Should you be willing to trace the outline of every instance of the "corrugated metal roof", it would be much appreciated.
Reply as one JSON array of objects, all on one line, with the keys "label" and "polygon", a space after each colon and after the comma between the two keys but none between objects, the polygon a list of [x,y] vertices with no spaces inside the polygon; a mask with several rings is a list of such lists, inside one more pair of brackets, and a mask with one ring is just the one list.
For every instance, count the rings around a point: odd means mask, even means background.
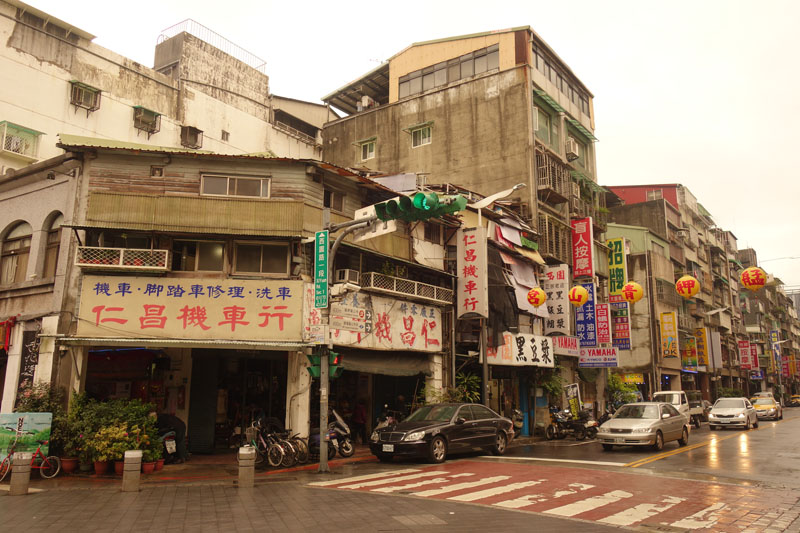
[{"label": "corrugated metal roof", "polygon": [[568,117],[567,116],[566,120],[588,139],[594,141],[598,141],[598,139],[586,128],[578,121],[572,118]]},{"label": "corrugated metal roof", "polygon": [[565,113],[567,111],[562,107],[547,93],[543,90],[534,90],[534,93],[538,96],[554,109],[557,112],[561,113]]}]

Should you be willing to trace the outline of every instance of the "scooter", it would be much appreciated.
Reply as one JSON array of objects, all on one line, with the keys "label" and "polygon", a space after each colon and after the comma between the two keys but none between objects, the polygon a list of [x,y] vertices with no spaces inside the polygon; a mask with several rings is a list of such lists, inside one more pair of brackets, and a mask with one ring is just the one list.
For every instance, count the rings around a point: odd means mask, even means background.
[{"label": "scooter", "polygon": [[346,423],[336,411],[332,410],[335,420],[329,424],[329,438],[332,444],[343,458],[352,456],[355,452],[349,427]]},{"label": "scooter", "polygon": [[518,409],[513,409],[511,418],[512,420],[514,430],[515,438],[520,436],[523,427],[524,419],[523,413]]},{"label": "scooter", "polygon": [[162,452],[164,460],[164,464],[170,464],[176,461],[178,458],[177,450],[176,433],[173,428],[164,428],[159,430],[158,435],[159,440],[162,442],[163,450]]},{"label": "scooter", "polygon": [[377,420],[377,424],[374,429],[375,430],[396,425],[399,421],[401,414],[397,411],[391,410],[388,408],[388,404],[384,404],[384,410],[381,416]]},{"label": "scooter", "polygon": [[575,435],[576,440],[584,440],[586,437],[586,431],[585,422],[580,419],[576,420],[572,418],[571,410],[567,409],[562,411],[556,407],[550,407],[551,418],[551,422],[546,428],[545,435],[548,440],[559,439],[565,438],[569,434]]}]

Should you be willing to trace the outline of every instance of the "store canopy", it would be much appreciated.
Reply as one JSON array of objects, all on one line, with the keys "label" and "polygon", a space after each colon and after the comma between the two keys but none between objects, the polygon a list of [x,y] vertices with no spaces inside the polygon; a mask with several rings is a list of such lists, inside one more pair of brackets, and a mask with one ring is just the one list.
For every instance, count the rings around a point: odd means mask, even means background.
[{"label": "store canopy", "polygon": [[586,128],[578,121],[572,118],[567,117],[566,121],[570,124],[589,140],[594,141],[599,140]]},{"label": "store canopy", "polygon": [[383,351],[348,351],[340,348],[342,365],[346,370],[394,376],[413,376],[421,373],[427,376],[433,375],[428,355],[409,352]]},{"label": "store canopy", "polygon": [[543,90],[536,90],[533,92],[550,106],[557,112],[561,113],[565,113],[567,111],[563,107],[559,105],[556,101]]}]

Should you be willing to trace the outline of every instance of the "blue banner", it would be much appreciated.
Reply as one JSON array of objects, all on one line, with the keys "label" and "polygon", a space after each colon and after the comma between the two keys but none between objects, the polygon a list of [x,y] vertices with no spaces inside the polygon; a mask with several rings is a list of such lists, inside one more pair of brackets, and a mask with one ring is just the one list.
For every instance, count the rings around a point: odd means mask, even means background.
[{"label": "blue banner", "polygon": [[576,333],[581,347],[593,347],[597,346],[596,318],[595,309],[595,283],[584,283],[580,285],[587,289],[588,295],[587,302],[576,310]]}]

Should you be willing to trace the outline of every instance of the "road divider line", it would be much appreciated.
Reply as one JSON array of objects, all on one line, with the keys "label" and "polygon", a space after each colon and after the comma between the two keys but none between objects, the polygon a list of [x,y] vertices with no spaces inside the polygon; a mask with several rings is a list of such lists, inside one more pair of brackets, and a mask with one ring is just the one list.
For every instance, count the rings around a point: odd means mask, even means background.
[{"label": "road divider line", "polygon": [[624,465],[626,467],[635,468],[669,457],[707,446],[713,442],[719,442],[740,436],[747,433],[746,432],[730,435],[723,437],[717,437],[692,445],[665,452],[660,453],[656,455],[647,457]]}]

